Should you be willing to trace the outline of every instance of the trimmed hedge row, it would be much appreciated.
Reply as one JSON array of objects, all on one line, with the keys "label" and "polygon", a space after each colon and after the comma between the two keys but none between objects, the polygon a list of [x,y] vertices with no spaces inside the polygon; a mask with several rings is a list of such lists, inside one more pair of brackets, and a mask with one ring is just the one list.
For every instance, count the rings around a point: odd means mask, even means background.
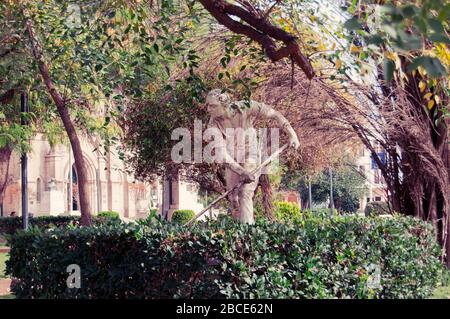
[{"label": "trimmed hedge row", "polygon": [[[29,217],[29,226],[40,227],[38,228],[61,227],[66,227],[69,223],[78,224],[80,220],[80,218],[76,216],[42,216],[38,217]],[[22,217],[0,217],[0,234],[12,235],[18,230],[22,229]]]},{"label": "trimmed hedge row", "polygon": [[104,211],[97,213],[96,218],[111,219],[115,220],[119,220],[120,218],[120,214],[118,212],[114,211]]},{"label": "trimmed hedge row", "polygon": [[[242,224],[223,217],[217,221],[201,222],[190,228],[152,218],[137,225],[123,224],[103,224],[88,228],[56,229],[45,230],[33,229],[27,232],[19,232],[8,240],[11,250],[6,272],[16,279],[11,291],[19,298],[424,298],[429,296],[437,281],[440,269],[439,252],[431,226],[411,217],[398,217],[391,219],[351,217],[337,217],[328,219],[310,218],[303,220],[302,224],[269,222],[262,219],[252,226]],[[71,264],[78,264],[81,270],[81,288],[68,288],[66,267]]]},{"label": "trimmed hedge row", "polygon": [[[48,228],[64,228],[70,224],[76,226],[80,225],[80,216],[40,216],[36,217],[29,217],[29,227]],[[22,217],[0,217],[0,234],[12,235],[18,230],[22,229]],[[119,220],[119,213],[106,211],[100,213],[96,216],[92,216],[94,223],[100,223],[111,220]]]}]

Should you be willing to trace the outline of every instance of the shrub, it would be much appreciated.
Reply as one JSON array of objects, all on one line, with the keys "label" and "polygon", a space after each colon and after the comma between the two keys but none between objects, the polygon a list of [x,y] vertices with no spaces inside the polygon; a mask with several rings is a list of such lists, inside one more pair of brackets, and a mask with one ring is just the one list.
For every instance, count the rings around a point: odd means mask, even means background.
[{"label": "shrub", "polygon": [[445,286],[450,286],[450,270],[448,268],[444,267],[443,266],[442,272],[440,278],[440,285]]},{"label": "shrub", "polygon": [[[39,227],[40,228],[63,227],[71,223],[74,224],[79,224],[81,218],[77,216],[40,216],[38,217],[29,217],[29,226]],[[0,234],[12,235],[18,230],[22,229],[22,217],[0,217]]]},{"label": "shrub", "polygon": [[[324,219],[316,217],[303,219],[302,227],[295,223],[282,223],[260,220],[254,225],[245,225],[224,216],[215,221],[197,223],[192,229],[154,218],[138,224],[101,224],[88,228],[54,229],[49,230],[33,229],[27,232],[19,232],[8,240],[11,250],[6,272],[17,279],[11,289],[18,298],[423,298],[428,296],[437,282],[440,272],[439,251],[431,226],[410,217],[380,218],[338,217]],[[77,263],[81,269],[81,289],[68,289],[66,283],[67,277],[66,266]],[[373,269],[380,271],[380,285],[370,285]]]},{"label": "shrub", "polygon": [[[49,228],[63,228],[69,225],[78,226],[80,225],[80,216],[39,216],[37,217],[29,217],[29,227],[34,227],[46,229]],[[21,217],[0,217],[0,234],[5,235],[11,235],[15,234],[17,230],[22,230],[22,221]],[[116,222],[121,219],[113,217],[119,213],[111,212],[107,212],[103,216],[103,212],[96,216],[92,216],[93,222],[94,223]]]},{"label": "shrub", "polygon": [[97,214],[97,217],[107,219],[111,219],[116,220],[120,219],[120,216],[118,212],[114,211],[102,211]]},{"label": "shrub", "polygon": [[389,206],[388,203],[379,201],[374,201],[376,202],[371,202],[367,203],[367,204],[364,211],[365,216],[376,216],[390,214]]},{"label": "shrub", "polygon": [[274,214],[277,219],[281,221],[300,221],[302,217],[302,213],[300,208],[298,204],[284,201],[277,201],[279,202],[275,202],[275,205]]},{"label": "shrub", "polygon": [[172,222],[177,223],[182,225],[186,223],[192,219],[195,215],[195,212],[191,210],[175,210],[173,213],[171,220]]},{"label": "shrub", "polygon": [[[315,216],[323,218],[328,218],[330,215],[330,208],[326,207],[318,207],[320,208],[315,208],[311,211],[309,211],[309,213],[314,215]],[[334,209],[333,212],[333,216],[337,216],[342,215],[337,209]]]}]

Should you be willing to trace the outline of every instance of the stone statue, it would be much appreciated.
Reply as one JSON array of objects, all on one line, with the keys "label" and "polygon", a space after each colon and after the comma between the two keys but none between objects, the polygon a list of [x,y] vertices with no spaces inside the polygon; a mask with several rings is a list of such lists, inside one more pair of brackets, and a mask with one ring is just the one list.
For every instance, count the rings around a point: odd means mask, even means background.
[{"label": "stone statue", "polygon": [[[289,145],[297,150],[300,145],[297,135],[288,121],[282,114],[265,104],[253,101],[244,101],[232,102],[228,94],[224,93],[218,88],[209,92],[206,99],[206,104],[210,117],[209,128],[215,128],[219,130],[225,141],[231,137],[227,133],[231,129],[243,131],[250,129],[254,129],[254,125],[257,119],[270,119],[275,120],[279,127],[287,133],[289,137]],[[242,180],[244,184],[230,193],[229,199],[233,207],[233,216],[242,222],[250,224],[254,223],[253,200],[254,193],[256,189],[261,170],[254,174],[250,173],[259,166],[260,162],[245,157],[244,161],[239,164],[235,157],[230,154],[227,147],[228,141],[222,149],[223,159],[225,166],[225,175],[227,191],[231,189]],[[244,143],[236,143],[237,139],[233,135],[233,142],[238,150],[244,148],[249,149],[248,139],[240,140]],[[258,158],[261,159],[260,153]]]}]

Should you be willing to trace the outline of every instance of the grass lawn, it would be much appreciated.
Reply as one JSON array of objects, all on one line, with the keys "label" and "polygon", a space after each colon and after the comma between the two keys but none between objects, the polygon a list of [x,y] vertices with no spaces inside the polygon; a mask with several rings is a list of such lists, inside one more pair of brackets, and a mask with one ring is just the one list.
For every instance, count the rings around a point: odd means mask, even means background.
[{"label": "grass lawn", "polygon": [[[8,258],[8,254],[6,253],[0,253],[0,280],[1,280],[7,277],[6,276],[4,272],[6,267],[5,263]],[[6,295],[0,295],[0,299],[14,299],[14,296],[10,294]]]},{"label": "grass lawn", "polygon": [[442,286],[437,288],[436,288],[433,294],[430,298],[431,299],[450,299],[450,286]]},{"label": "grass lawn", "polygon": [[0,278],[4,278],[7,276],[4,273],[6,267],[5,263],[8,258],[8,254],[6,253],[0,253]]},{"label": "grass lawn", "polygon": [[0,246],[5,246],[6,244],[6,240],[3,235],[0,234]]}]

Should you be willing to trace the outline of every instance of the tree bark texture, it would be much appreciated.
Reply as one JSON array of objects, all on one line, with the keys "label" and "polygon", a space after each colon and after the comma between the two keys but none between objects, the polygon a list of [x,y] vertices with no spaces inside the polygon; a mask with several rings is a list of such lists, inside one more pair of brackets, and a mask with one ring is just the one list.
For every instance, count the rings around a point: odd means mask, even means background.
[{"label": "tree bark texture", "polygon": [[83,156],[80,140],[79,140],[76,129],[70,116],[69,109],[64,98],[61,95],[56,88],[51,77],[49,69],[44,60],[41,46],[35,34],[31,20],[28,20],[26,25],[32,47],[33,54],[37,63],[41,75],[47,88],[47,90],[54,102],[68,136],[73,152],[78,180],[79,195],[81,218],[81,225],[88,226],[92,224],[90,200],[88,189],[87,172],[85,160]]}]

